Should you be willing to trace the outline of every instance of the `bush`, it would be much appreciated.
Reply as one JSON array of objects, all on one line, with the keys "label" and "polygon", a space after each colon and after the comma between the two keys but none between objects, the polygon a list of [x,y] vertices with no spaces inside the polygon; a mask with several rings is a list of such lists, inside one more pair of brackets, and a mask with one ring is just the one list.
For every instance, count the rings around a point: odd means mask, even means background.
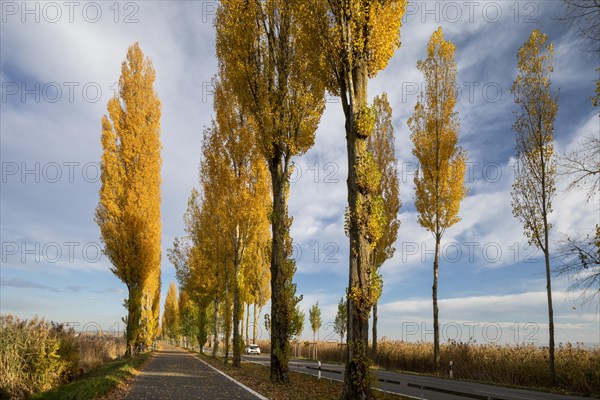
[{"label": "bush", "polygon": [[105,362],[117,358],[124,353],[125,345],[122,339],[76,335],[73,329],[66,329],[63,325],[45,321],[36,317],[30,320],[22,320],[12,315],[0,315],[0,398],[23,399],[33,394],[49,390],[61,384],[72,381],[84,372]]}]

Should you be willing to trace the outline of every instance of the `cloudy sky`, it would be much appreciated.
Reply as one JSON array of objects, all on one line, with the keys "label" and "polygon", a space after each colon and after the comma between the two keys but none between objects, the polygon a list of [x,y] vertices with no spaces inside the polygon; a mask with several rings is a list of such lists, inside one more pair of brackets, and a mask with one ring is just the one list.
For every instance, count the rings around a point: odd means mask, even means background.
[{"label": "cloudy sky", "polygon": [[[109,261],[100,253],[99,230],[92,217],[98,200],[101,118],[115,89],[127,47],[137,40],[157,71],[156,88],[162,102],[162,199],[163,299],[175,273],[165,254],[175,237],[184,235],[182,219],[190,189],[196,186],[203,127],[210,124],[212,109],[211,77],[216,73],[213,20],[216,1],[63,2],[2,2],[0,35],[1,98],[1,241],[2,247],[0,311],[28,318],[36,315],[90,329],[122,329],[124,286],[109,270]],[[408,340],[432,340],[431,289],[434,242],[431,235],[416,223],[413,177],[416,169],[407,124],[423,81],[415,63],[424,57],[429,36],[439,25],[455,46],[460,98],[457,107],[461,122],[459,143],[468,151],[469,162],[466,179],[471,192],[461,205],[461,222],[448,229],[443,239],[439,289],[441,325],[444,338],[505,343],[547,343],[547,312],[544,268],[540,253],[527,246],[520,223],[512,215],[510,201],[515,139],[511,128],[516,108],[509,89],[517,74],[516,53],[534,27],[543,30],[555,45],[553,90],[560,90],[559,111],[555,124],[556,150],[574,148],[585,134],[599,134],[599,119],[590,102],[599,59],[586,51],[575,33],[555,19],[563,12],[561,1],[496,1],[454,2],[414,1],[409,6],[402,29],[402,45],[385,69],[369,83],[369,98],[387,91],[392,107],[403,204],[395,256],[383,265],[384,291],[380,303],[380,336]],[[329,98],[313,148],[295,162],[298,168],[291,187],[290,210],[298,271],[295,278],[305,311],[317,300],[322,307],[324,323],[320,338],[335,339],[331,327],[337,304],[347,285],[348,247],[343,228],[343,213],[346,203],[346,161],[343,113],[338,99]],[[600,344],[600,320],[596,305],[581,307],[576,296],[564,293],[568,282],[553,281],[557,341]],[[598,195],[588,203],[582,193],[562,191],[566,184],[560,181],[551,216],[553,243],[563,235],[590,232],[599,220]]]}]

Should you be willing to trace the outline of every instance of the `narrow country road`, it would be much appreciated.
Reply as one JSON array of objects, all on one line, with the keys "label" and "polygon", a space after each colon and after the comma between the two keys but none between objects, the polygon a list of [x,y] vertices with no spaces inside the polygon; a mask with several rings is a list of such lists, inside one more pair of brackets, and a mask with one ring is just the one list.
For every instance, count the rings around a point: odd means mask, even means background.
[{"label": "narrow country road", "polygon": [[236,399],[243,400],[250,400],[265,399],[263,397],[254,393],[211,367],[188,352],[169,345],[162,344],[158,353],[145,367],[132,384],[126,399],[131,400],[195,400],[199,399],[222,400]]}]

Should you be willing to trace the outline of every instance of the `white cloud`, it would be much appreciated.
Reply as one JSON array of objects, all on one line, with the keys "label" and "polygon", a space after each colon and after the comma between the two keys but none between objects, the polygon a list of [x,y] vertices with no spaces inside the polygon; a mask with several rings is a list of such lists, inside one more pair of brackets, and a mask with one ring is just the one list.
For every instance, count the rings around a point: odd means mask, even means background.
[{"label": "white cloud", "polygon": [[[535,343],[547,343],[547,300],[545,291],[503,295],[490,295],[439,299],[440,324],[450,338],[456,336],[458,326],[459,341],[468,341],[472,335],[478,342],[494,342],[498,334],[500,343],[520,344],[526,339]],[[406,340],[431,340],[431,315],[432,303],[431,299],[413,299],[382,304],[378,307],[382,333],[391,337],[400,337]],[[568,294],[555,290],[553,297],[555,314],[557,342],[584,342],[597,345],[598,320],[593,311],[581,310],[573,307]]]}]

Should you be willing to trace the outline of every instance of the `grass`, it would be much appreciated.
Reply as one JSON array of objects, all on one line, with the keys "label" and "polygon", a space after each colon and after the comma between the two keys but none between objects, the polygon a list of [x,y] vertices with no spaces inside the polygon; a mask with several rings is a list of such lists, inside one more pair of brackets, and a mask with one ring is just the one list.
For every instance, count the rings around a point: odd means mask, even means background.
[{"label": "grass", "polygon": [[149,359],[153,353],[146,353],[133,358],[124,359],[107,363],[87,373],[80,379],[47,392],[32,396],[32,399],[39,400],[60,400],[99,399],[110,394],[111,400],[119,396],[111,393],[122,389],[138,374],[140,369]]},{"label": "grass", "polygon": [[[313,376],[295,372],[290,372],[290,384],[275,384],[270,381],[269,376],[269,368],[253,363],[243,363],[240,369],[234,368],[229,365],[225,366],[222,359],[217,359],[201,354],[197,354],[201,359],[257,392],[273,400],[328,400],[342,397],[343,383],[327,379],[318,379]],[[408,400],[409,398],[403,396],[375,391],[377,398],[384,400]]]}]

